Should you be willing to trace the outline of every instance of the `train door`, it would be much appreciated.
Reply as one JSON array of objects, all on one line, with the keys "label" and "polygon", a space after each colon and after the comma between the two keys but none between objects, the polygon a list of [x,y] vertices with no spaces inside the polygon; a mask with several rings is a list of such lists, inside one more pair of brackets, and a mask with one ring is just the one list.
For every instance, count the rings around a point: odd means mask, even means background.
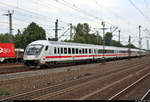
[{"label": "train door", "polygon": [[42,55],[43,58],[41,59],[46,58],[46,62],[47,61],[50,59],[48,57],[50,56],[49,51],[50,53],[49,49],[50,50],[48,45],[46,45],[44,50],[42,54],[43,56]]},{"label": "train door", "polygon": [[54,47],[54,56],[55,60],[53,61],[60,61],[62,59],[61,56],[61,49],[58,45],[57,47]]},{"label": "train door", "polygon": [[68,57],[69,59],[67,60],[72,60],[72,51],[70,47],[68,47]]},{"label": "train door", "polygon": [[59,56],[58,59],[60,62],[61,58],[61,48],[59,47],[57,47],[57,56]]},{"label": "train door", "polygon": [[119,51],[117,50],[113,51],[115,52],[116,57],[116,59],[119,53]]},{"label": "train door", "polygon": [[92,49],[92,50],[93,62],[95,60],[95,56],[94,49]]}]

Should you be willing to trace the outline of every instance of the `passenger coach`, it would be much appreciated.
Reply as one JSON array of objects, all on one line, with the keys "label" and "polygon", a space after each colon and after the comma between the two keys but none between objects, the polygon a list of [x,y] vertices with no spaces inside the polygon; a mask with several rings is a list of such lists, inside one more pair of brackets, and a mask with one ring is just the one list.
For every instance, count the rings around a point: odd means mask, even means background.
[{"label": "passenger coach", "polygon": [[[84,60],[93,61],[97,61],[103,59],[105,56],[106,60],[108,58],[116,58],[127,57],[129,56],[128,52],[129,52],[128,48],[115,47],[111,46],[104,46],[104,55],[103,52],[103,46],[99,45],[84,44],[74,43],[60,42],[43,40],[39,40],[33,42],[28,45],[24,54],[24,64],[27,66],[34,66],[43,65],[47,65],[58,62],[71,61],[79,61]],[[139,56],[139,50],[137,49],[131,49],[130,57],[131,56]]]}]

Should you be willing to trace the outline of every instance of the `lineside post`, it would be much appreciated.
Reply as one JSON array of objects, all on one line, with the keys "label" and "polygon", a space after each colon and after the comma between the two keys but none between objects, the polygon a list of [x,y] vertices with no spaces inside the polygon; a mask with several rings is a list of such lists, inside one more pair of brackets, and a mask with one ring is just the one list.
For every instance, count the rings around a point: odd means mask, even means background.
[{"label": "lineside post", "polygon": [[102,21],[101,25],[103,26],[102,31],[103,29],[103,59],[102,64],[105,64],[105,56],[104,58],[105,52],[105,23]]},{"label": "lineside post", "polygon": [[129,42],[128,40],[129,44],[128,48],[129,46],[128,51],[128,60],[130,60],[131,54],[131,45],[130,47],[131,43],[131,36],[129,34]]}]

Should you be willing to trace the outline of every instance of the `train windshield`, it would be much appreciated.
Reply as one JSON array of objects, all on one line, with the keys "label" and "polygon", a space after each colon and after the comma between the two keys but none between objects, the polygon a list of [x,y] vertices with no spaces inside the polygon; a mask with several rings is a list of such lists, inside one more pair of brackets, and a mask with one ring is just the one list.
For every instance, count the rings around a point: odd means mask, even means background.
[{"label": "train windshield", "polygon": [[26,55],[39,55],[41,52],[43,48],[43,45],[35,44],[34,45],[30,45],[28,46],[26,51]]}]

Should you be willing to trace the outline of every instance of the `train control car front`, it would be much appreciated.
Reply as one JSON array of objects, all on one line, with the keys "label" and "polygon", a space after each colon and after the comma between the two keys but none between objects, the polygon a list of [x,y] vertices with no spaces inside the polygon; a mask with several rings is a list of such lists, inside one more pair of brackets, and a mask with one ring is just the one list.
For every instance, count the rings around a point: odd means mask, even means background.
[{"label": "train control car front", "polygon": [[46,44],[46,41],[42,40],[37,40],[39,41],[35,41],[29,44],[26,49],[24,55],[23,60],[24,58],[24,65],[27,66],[42,66],[40,65],[45,64],[45,62],[42,58],[43,53],[42,55],[43,51],[43,50]]}]

